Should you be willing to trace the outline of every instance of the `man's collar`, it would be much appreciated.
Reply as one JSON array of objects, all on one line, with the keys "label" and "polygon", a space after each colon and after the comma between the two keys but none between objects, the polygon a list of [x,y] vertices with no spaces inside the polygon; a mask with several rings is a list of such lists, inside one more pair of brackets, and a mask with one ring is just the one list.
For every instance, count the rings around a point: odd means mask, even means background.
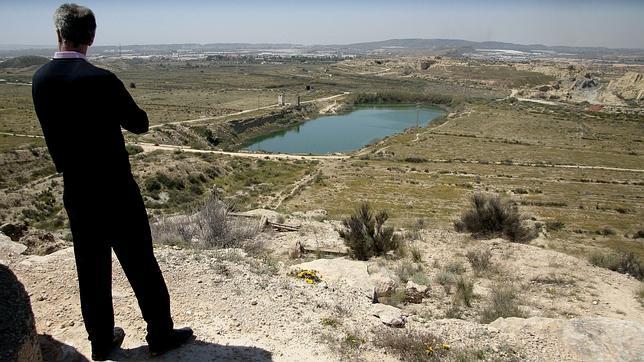
[{"label": "man's collar", "polygon": [[80,59],[87,60],[87,56],[83,54],[75,51],[58,51],[54,53],[53,59]]}]

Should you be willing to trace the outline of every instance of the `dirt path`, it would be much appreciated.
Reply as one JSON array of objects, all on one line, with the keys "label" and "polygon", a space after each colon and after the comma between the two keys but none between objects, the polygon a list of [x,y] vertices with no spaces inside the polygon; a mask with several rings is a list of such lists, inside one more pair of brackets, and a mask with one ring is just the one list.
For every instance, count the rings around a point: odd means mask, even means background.
[{"label": "dirt path", "polygon": [[189,152],[192,153],[207,153],[239,157],[255,158],[276,159],[290,159],[325,160],[337,160],[349,158],[351,156],[345,155],[305,155],[285,154],[263,153],[237,152],[230,152],[214,150],[202,150],[179,146],[171,145],[166,145],[143,143],[131,144],[134,145],[138,145],[143,148],[144,152],[148,152],[156,150]]},{"label": "dirt path", "polygon": [[0,135],[12,136],[17,137],[22,137],[33,138],[44,139],[44,136],[38,135],[21,134],[15,133],[4,132],[0,132]]},{"label": "dirt path", "polygon": [[[212,120],[223,119],[227,117],[241,115],[261,110],[276,108],[280,106],[277,104],[272,104],[274,105],[265,106],[257,108],[245,110],[233,113],[218,116],[204,117],[189,120],[170,122],[150,126],[149,128],[153,129],[162,127],[166,125],[171,125],[200,122]],[[348,95],[351,92],[345,92],[343,93],[327,97],[320,98],[307,101],[301,102],[301,104],[308,104],[318,102],[322,102],[331,100]]]},{"label": "dirt path", "polygon": [[299,180],[294,184],[292,189],[288,192],[283,192],[276,197],[277,202],[270,208],[276,211],[287,198],[294,196],[298,192],[304,187],[310,183],[315,180],[315,179],[320,173],[319,171],[315,171]]}]

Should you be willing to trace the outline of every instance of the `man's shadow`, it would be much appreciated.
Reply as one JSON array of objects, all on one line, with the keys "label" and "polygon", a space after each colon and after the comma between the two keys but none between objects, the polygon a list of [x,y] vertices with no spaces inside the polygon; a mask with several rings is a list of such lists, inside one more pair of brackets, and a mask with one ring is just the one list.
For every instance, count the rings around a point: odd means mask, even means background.
[{"label": "man's shadow", "polygon": [[[198,362],[211,361],[229,361],[233,360],[244,361],[249,361],[268,362],[272,361],[272,353],[266,350],[255,347],[222,345],[195,340],[177,349],[155,358],[150,357],[147,346],[143,346],[131,349],[122,349],[114,352],[109,358],[114,361],[140,361],[144,360],[157,361],[194,361]],[[40,335],[39,340],[43,354],[43,360],[46,362],[60,362],[64,361],[79,362],[89,362],[90,360],[74,348],[66,344],[56,340],[48,335]]]},{"label": "man's shadow", "polygon": [[149,357],[147,345],[131,349],[123,349],[114,353],[112,357],[114,361],[139,361],[143,360],[162,361],[193,361],[197,362],[214,361],[249,361],[268,362],[272,361],[272,353],[266,350],[256,347],[223,345],[195,340],[186,345],[155,358]]}]

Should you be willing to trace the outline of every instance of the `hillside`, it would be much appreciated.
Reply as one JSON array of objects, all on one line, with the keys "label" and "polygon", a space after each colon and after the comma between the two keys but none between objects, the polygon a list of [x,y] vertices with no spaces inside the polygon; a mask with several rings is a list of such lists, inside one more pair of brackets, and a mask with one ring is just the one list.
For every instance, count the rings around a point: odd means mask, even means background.
[{"label": "hillside", "polygon": [[43,65],[49,61],[49,58],[38,56],[24,55],[26,56],[20,56],[8,59],[4,61],[0,62],[0,69],[15,68],[24,68],[34,66],[39,66]]},{"label": "hillside", "polygon": [[[178,326],[191,325],[195,330],[198,341],[160,359],[170,361],[175,360],[336,361],[349,359],[395,361],[406,356],[407,360],[459,360],[532,361],[555,360],[580,361],[592,354],[594,360],[637,360],[644,352],[644,308],[633,294],[640,282],[630,277],[593,266],[585,261],[540,247],[548,242],[542,237],[527,245],[511,243],[501,239],[478,241],[457,233],[424,228],[410,245],[421,250],[419,256],[377,258],[366,262],[349,260],[345,257],[316,259],[315,253],[299,256],[292,253],[298,242],[306,249],[338,247],[337,223],[314,221],[309,214],[286,215],[285,223],[299,226],[299,232],[264,231],[246,245],[263,245],[265,251],[234,249],[198,250],[182,247],[157,246],[156,253],[171,292],[175,321]],[[46,256],[30,256],[7,252],[6,242],[0,245],[0,258],[17,274],[31,297],[38,333],[51,334],[59,344],[58,360],[71,360],[90,354],[80,314],[72,248],[67,248]],[[116,323],[128,332],[123,349],[114,356],[119,360],[146,360],[145,328],[131,290],[119,266],[115,260],[114,293]],[[501,318],[493,322],[481,320],[499,285],[512,286],[519,292],[516,303],[524,318]],[[474,282],[471,305],[461,304],[457,285],[449,289],[439,281],[447,269]],[[407,297],[394,304],[373,303],[373,289],[384,295],[390,282],[394,288],[406,288]],[[491,254],[491,266],[484,272],[477,272],[463,255],[472,250],[488,250]],[[302,269],[315,271],[322,281],[308,284],[292,273]],[[266,215],[270,221],[285,218],[274,212],[258,210],[249,214]],[[429,288],[418,297],[411,298],[422,286]],[[412,277],[403,270],[417,270]]]}]

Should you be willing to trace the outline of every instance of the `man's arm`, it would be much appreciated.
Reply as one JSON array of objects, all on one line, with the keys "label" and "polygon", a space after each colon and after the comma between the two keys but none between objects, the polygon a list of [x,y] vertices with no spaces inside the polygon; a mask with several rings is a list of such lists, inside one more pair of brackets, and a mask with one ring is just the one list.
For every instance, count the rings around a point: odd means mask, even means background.
[{"label": "man's arm", "polygon": [[121,81],[114,75],[112,75],[113,79],[112,81],[114,90],[116,94],[116,98],[117,116],[119,117],[120,125],[125,129],[136,134],[141,134],[147,132],[149,127],[149,122],[146,112],[139,108]]}]

